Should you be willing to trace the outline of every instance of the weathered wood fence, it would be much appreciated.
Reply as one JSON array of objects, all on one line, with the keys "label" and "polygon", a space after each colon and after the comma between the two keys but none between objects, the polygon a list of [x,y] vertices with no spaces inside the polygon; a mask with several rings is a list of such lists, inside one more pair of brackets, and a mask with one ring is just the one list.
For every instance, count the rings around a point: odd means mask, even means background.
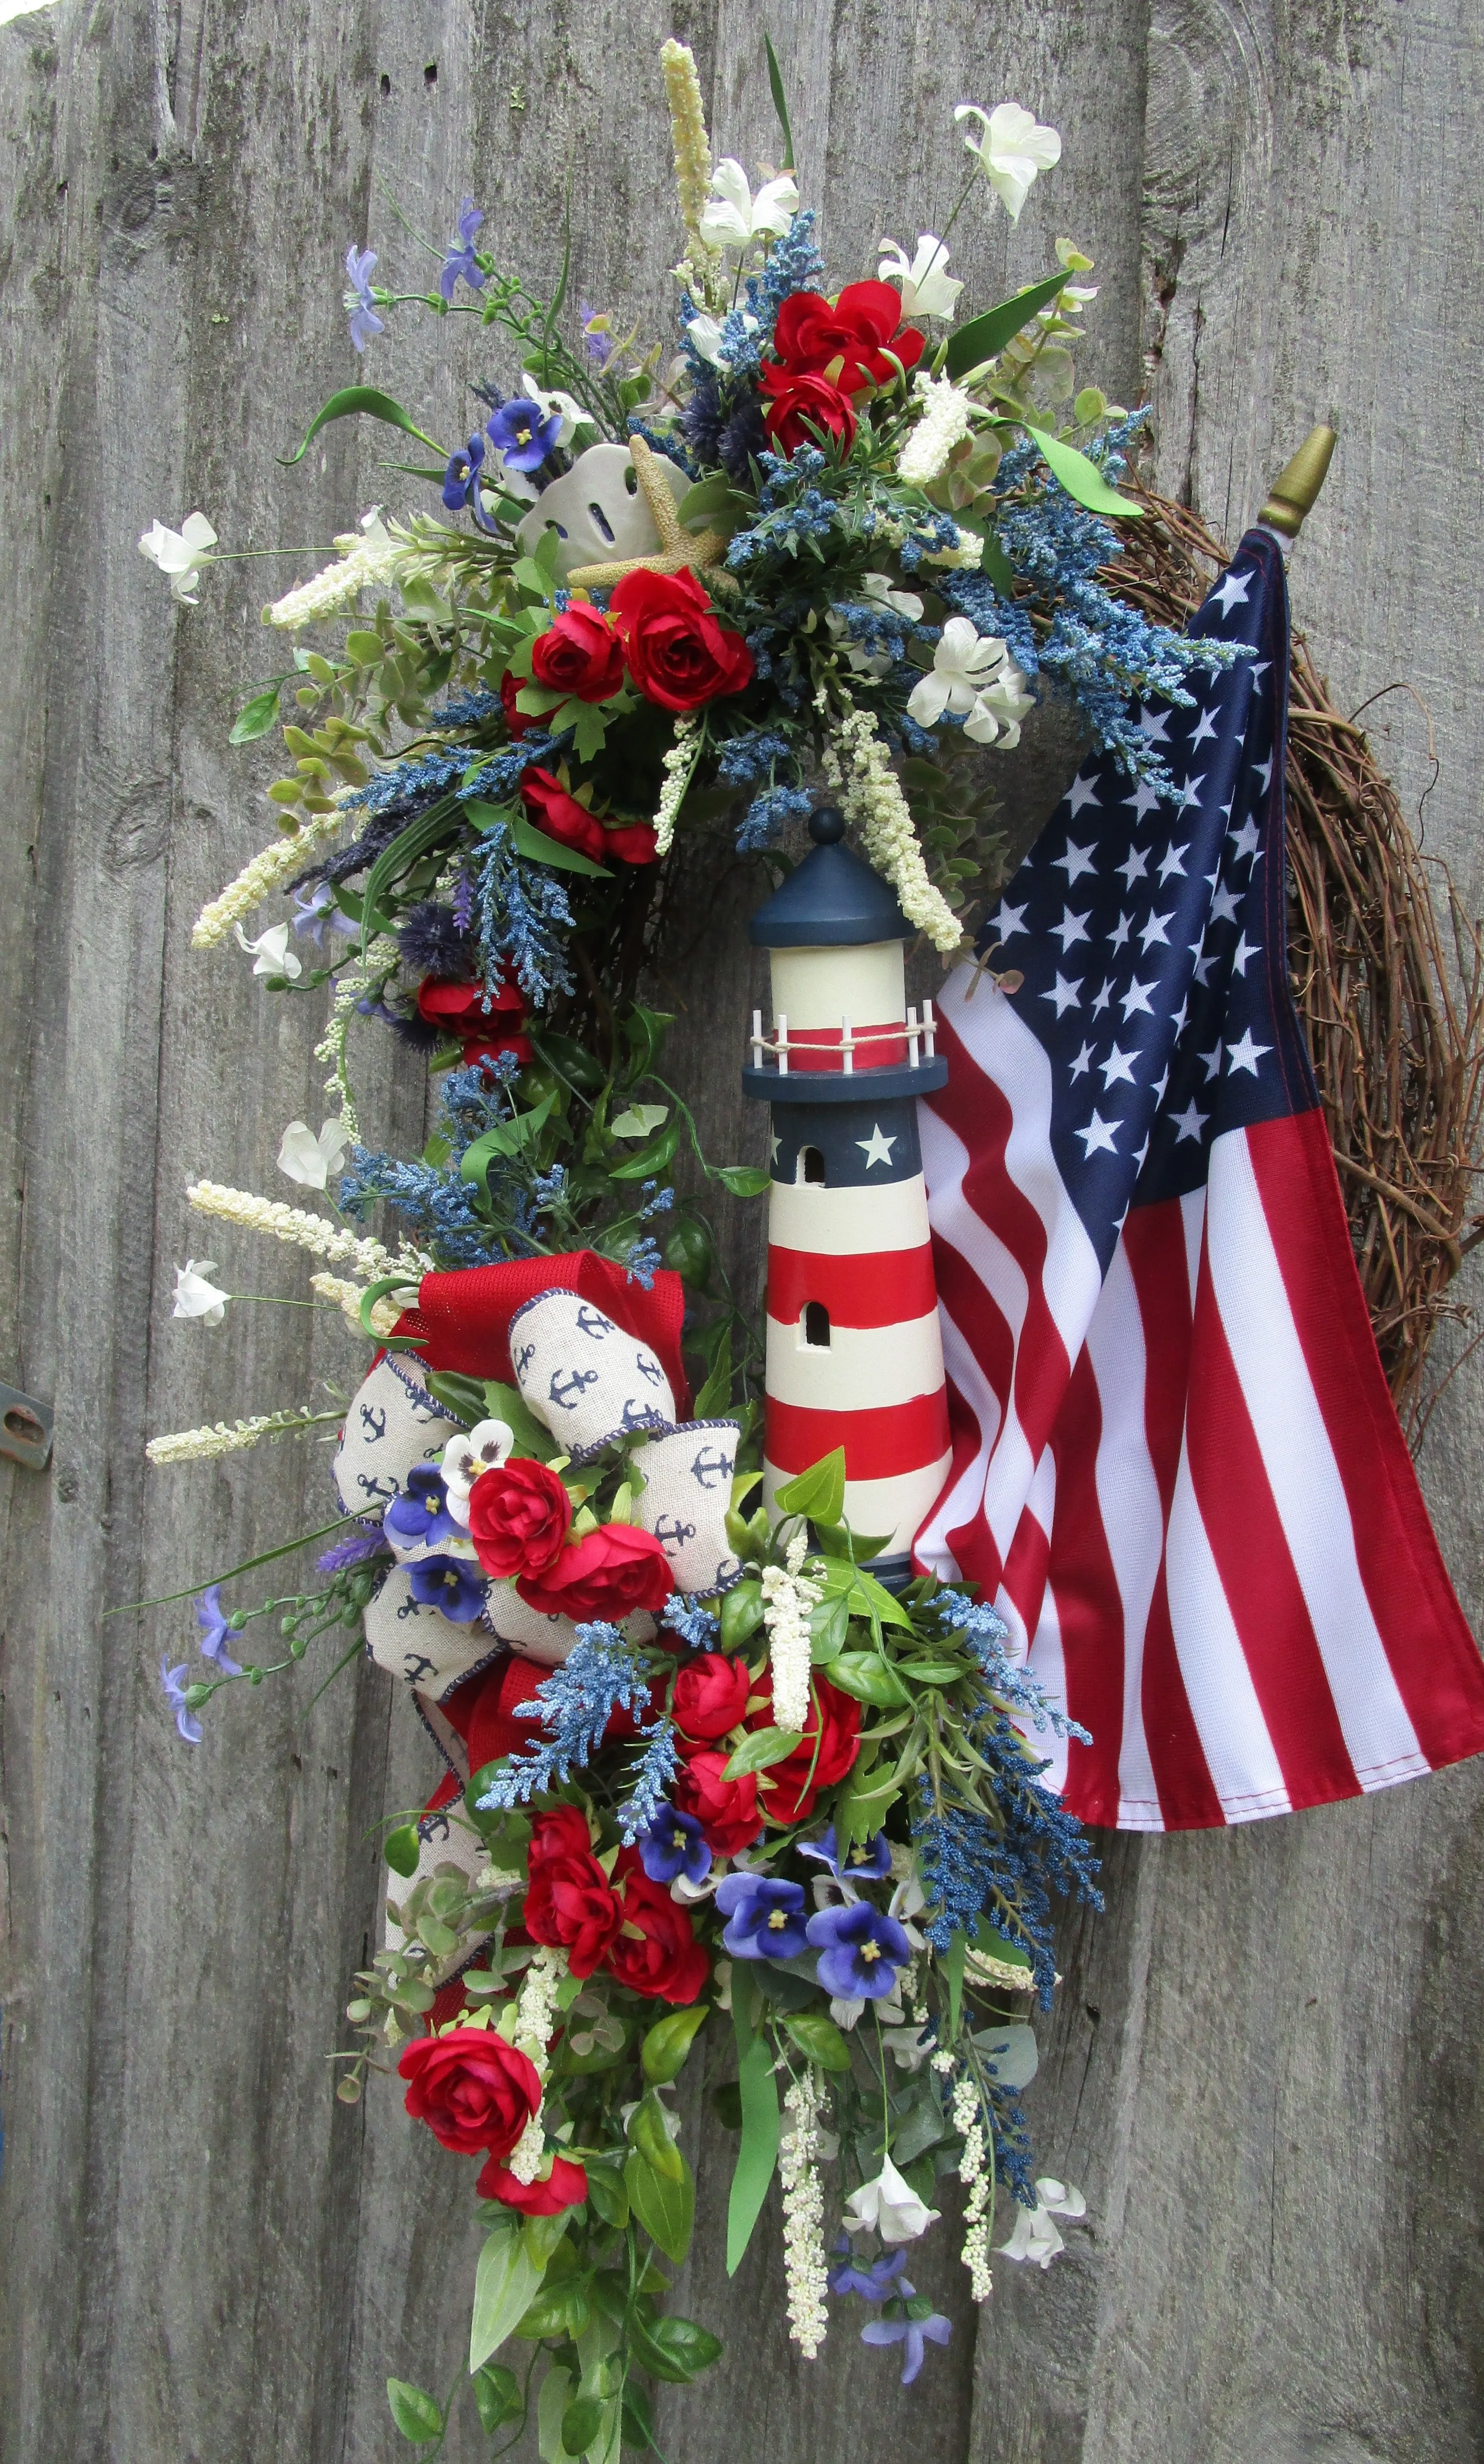
[{"label": "weathered wood fence", "polygon": [[[284,1122],[320,1114],[305,1012],[258,998],[242,962],[187,946],[196,909],[265,837],[264,760],[224,743],[242,688],[273,671],[256,610],[287,567],[225,567],[179,618],[134,547],[142,527],[203,506],[229,546],[318,542],[406,487],[347,426],[292,475],[275,463],[352,364],[338,292],[351,239],[410,263],[393,204],[439,240],[467,191],[505,257],[553,278],[568,165],[581,295],[653,319],[674,240],[656,49],[674,31],[698,49],[719,145],[753,161],[775,150],[760,36],[769,16],[839,278],[945,212],[957,178],[951,104],[1016,96],[1063,131],[1066,154],[1018,225],[965,221],[953,252],[981,302],[1041,269],[1053,233],[1076,233],[1100,264],[1088,375],[1156,408],[1160,483],[1235,534],[1311,420],[1331,415],[1343,441],[1294,569],[1295,606],[1347,708],[1408,679],[1369,713],[1412,806],[1427,787],[1426,840],[1479,905],[1480,189],[1484,30],[1475,0],[67,0],[0,30],[3,602],[0,847],[0,1375],[57,1401],[52,1472],[0,1468],[7,1551],[0,1693],[4,2176],[0,2176],[0,2454],[7,2464],[376,2464],[400,2453],[382,2382],[457,2368],[475,2234],[465,2175],[384,2095],[338,2108],[323,2060],[374,1917],[377,1819],[426,1791],[428,1749],[370,1667],[303,1712],[308,1687],[229,1696],[192,1753],[164,1715],[157,1668],[190,1648],[179,1612],[102,1620],[106,1607],[175,1589],[318,1519],[325,1460],[314,1447],[150,1475],[145,1434],[300,1398],[355,1365],[338,1329],[288,1312],[234,1310],[217,1332],[170,1325],[171,1265],[204,1242],[181,1197],[193,1174],[266,1188]],[[730,2288],[719,2256],[726,2147],[707,2153],[687,2305],[728,2334],[729,2361],[661,2412],[672,2464],[881,2464],[904,2454],[1032,2464],[1464,2464],[1484,2438],[1484,2248],[1479,2230],[1484,1774],[1475,1766],[1374,1800],[1225,1835],[1108,1844],[1108,1914],[1067,1934],[1059,2011],[1031,2101],[1045,2167],[1086,2189],[1090,2224],[1046,2277],[1005,2266],[975,2326],[946,2227],[919,2276],[958,2322],[911,2395],[840,2326],[812,2369],[783,2343],[775,2251],[756,2251]],[[716,1147],[751,1151],[735,1082],[749,972],[733,903],[707,909],[667,987]],[[1423,1469],[1451,1568],[1477,1614],[1484,1380],[1469,1365],[1436,1412]],[[470,345],[422,319],[390,332],[365,372],[457,433]],[[420,1144],[421,1082],[372,1061],[366,1111],[403,1152]],[[1011,818],[1023,837],[1051,799],[1048,757],[1004,768]],[[239,1289],[275,1270],[240,1244],[227,1271]]]}]

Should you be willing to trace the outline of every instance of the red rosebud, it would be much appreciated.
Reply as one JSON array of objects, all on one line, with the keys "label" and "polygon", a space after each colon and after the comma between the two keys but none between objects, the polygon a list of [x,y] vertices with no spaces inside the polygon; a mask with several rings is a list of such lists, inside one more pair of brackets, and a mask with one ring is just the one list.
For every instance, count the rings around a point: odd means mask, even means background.
[{"label": "red rosebud", "polygon": [[540,723],[536,717],[519,711],[517,707],[517,696],[523,681],[507,670],[500,679],[499,692],[511,738],[517,740]]},{"label": "red rosebud", "polygon": [[469,1496],[469,1530],[479,1561],[487,1573],[499,1578],[543,1572],[555,1562],[563,1547],[572,1518],[572,1503],[558,1476],[536,1460],[516,1457],[480,1475]]},{"label": "red rosebud", "polygon": [[746,1662],[717,1651],[690,1661],[681,1667],[675,1681],[672,1706],[675,1724],[686,1738],[709,1742],[719,1739],[743,1723],[752,1683]]},{"label": "red rosebud", "polygon": [[551,837],[596,861],[602,861],[605,835],[598,819],[562,786],[553,773],[535,765],[523,773],[519,791],[535,824]]},{"label": "red rosebud", "polygon": [[797,374],[770,363],[762,371],[763,389],[770,397],[764,417],[769,435],[779,451],[790,456],[800,445],[817,445],[819,432],[837,438],[848,454],[856,432],[856,415],[847,395],[835,384],[818,373]]},{"label": "red rosebud", "polygon": [[849,395],[895,377],[894,360],[908,369],[915,365],[924,350],[924,337],[915,327],[900,328],[901,297],[890,284],[869,279],[846,286],[833,304],[817,292],[796,292],[780,306],[775,329],[774,349],[792,373],[828,375]]},{"label": "red rosebud", "polygon": [[672,1787],[675,1805],[700,1822],[705,1839],[715,1855],[732,1856],[761,1836],[764,1821],[758,1808],[757,1777],[752,1773],[731,1782],[721,1777],[729,1757],[726,1752],[712,1749],[687,1756]]},{"label": "red rosebud", "polygon": [[615,1868],[615,1881],[622,1894],[625,1928],[611,1947],[605,1963],[608,1972],[628,1989],[644,1996],[675,2004],[689,2004],[696,1999],[707,1982],[709,1963],[687,1912],[671,1899],[667,1888],[647,1879],[636,1849],[622,1850]]},{"label": "red rosebud", "polygon": [[635,867],[654,862],[658,855],[657,833],[654,825],[647,823],[604,827],[602,853],[607,860],[615,858]]},{"label": "red rosebud", "polygon": [[462,2154],[487,2149],[497,2158],[510,2154],[541,2103],[541,2081],[532,2061],[491,2029],[462,2025],[443,2035],[418,2038],[402,2054],[398,2071],[408,2083],[404,2105],[411,2118],[426,2122],[443,2145]]},{"label": "red rosebud", "polygon": [[565,1950],[570,1973],[584,1980],[598,1967],[623,1923],[623,1913],[597,1859],[585,1851],[579,1855],[548,1856],[532,1866],[522,1920],[527,1932],[538,1943]]},{"label": "red rosebud", "polygon": [[580,1857],[591,1853],[591,1835],[587,1818],[578,1807],[561,1805],[533,1817],[533,1834],[528,1852],[528,1868],[534,1873],[538,1864],[550,1859]]},{"label": "red rosebud", "polygon": [[704,589],[689,569],[671,576],[642,568],[624,575],[611,593],[610,611],[622,636],[632,679],[645,697],[673,712],[688,712],[717,697],[741,693],[753,675],[753,659],[742,635],[722,626]]},{"label": "red rosebud", "polygon": [[534,1057],[530,1041],[524,1031],[524,1001],[517,985],[503,982],[492,992],[488,1009],[485,1005],[485,985],[428,977],[418,989],[417,1008],[424,1021],[462,1044],[465,1066],[494,1059],[501,1053],[510,1052],[524,1066]]},{"label": "red rosebud", "polygon": [[552,2156],[550,2174],[528,2184],[520,2183],[509,2167],[492,2157],[482,2169],[475,2186],[477,2196],[497,2201],[527,2215],[552,2215],[586,2200],[588,2184],[584,2166],[558,2154]]},{"label": "red rosebud", "polygon": [[563,1614],[576,1619],[602,1619],[617,1622],[641,1608],[657,1614],[673,1588],[673,1579],[662,1543],[652,1534],[623,1523],[602,1526],[517,1581],[519,1595],[541,1614]]},{"label": "red rosebud", "polygon": [[[862,1711],[860,1703],[830,1683],[823,1674],[816,1670],[813,1681],[816,1705],[798,1746],[787,1759],[767,1768],[759,1802],[769,1822],[787,1824],[809,1817],[819,1792],[842,1779],[857,1760]],[[771,1670],[757,1682],[755,1693],[763,1699],[747,1719],[750,1729],[773,1726]]]},{"label": "red rosebud", "polygon": [[610,699],[621,688],[623,676],[622,648],[603,615],[596,607],[576,601],[556,616],[552,626],[535,639],[533,651],[533,674],[538,684],[592,704]]}]

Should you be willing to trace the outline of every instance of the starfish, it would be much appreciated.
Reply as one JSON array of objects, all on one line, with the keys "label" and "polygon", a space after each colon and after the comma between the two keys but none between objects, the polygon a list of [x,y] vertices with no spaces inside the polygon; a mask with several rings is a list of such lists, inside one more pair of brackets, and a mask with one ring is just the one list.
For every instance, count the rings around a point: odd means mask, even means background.
[{"label": "starfish", "polygon": [[661,543],[657,552],[624,561],[588,564],[574,569],[567,577],[568,587],[588,588],[612,586],[629,573],[643,569],[671,575],[687,569],[711,577],[709,586],[737,587],[722,563],[729,541],[727,535],[709,528],[697,534],[687,530],[680,521],[675,498],[656,464],[656,457],[644,438],[636,434],[630,438],[630,452],[639,485],[647,505]]}]

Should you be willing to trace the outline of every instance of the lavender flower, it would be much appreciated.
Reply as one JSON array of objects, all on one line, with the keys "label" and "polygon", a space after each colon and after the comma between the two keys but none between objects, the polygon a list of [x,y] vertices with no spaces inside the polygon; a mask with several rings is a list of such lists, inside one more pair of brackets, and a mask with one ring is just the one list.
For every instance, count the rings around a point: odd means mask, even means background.
[{"label": "lavender flower", "polygon": [[655,1274],[664,1263],[658,1244],[651,1235],[644,1235],[632,1243],[625,1255],[625,1281],[639,1283],[644,1290],[652,1289]]},{"label": "lavender flower", "polygon": [[422,1605],[436,1607],[445,1617],[456,1624],[470,1624],[482,1612],[487,1589],[483,1578],[464,1561],[443,1556],[433,1556],[409,1565],[406,1571],[412,1597]]},{"label": "lavender flower", "polygon": [[744,1871],[725,1876],[717,1890],[717,1907],[730,1920],[722,1938],[731,1955],[750,1960],[769,1958],[781,1960],[800,1955],[808,1946],[802,1886]]},{"label": "lavender flower", "polygon": [[202,1630],[201,1652],[217,1665],[224,1676],[240,1675],[240,1665],[224,1647],[234,1631],[227,1615],[221,1608],[220,1584],[213,1584],[198,1596],[196,1611],[197,1620]]},{"label": "lavender flower", "polygon": [[678,1761],[673,1723],[664,1715],[646,1731],[649,1741],[635,1770],[632,1795],[619,1810],[621,1836],[628,1846],[642,1834],[647,1835],[666,1811],[666,1793],[677,1774]]},{"label": "lavender flower", "polygon": [[347,253],[345,264],[349,286],[344,296],[344,306],[350,314],[350,338],[358,353],[363,353],[366,343],[372,337],[384,331],[384,322],[375,312],[369,282],[370,274],[378,262],[376,252],[359,252],[353,244]]},{"label": "lavender flower", "polygon": [[316,1560],[316,1571],[331,1574],[338,1573],[385,1551],[386,1545],[381,1529],[357,1530],[344,1540],[337,1542]]},{"label": "lavender flower", "polygon": [[551,1734],[496,1775],[486,1794],[477,1801],[480,1811],[504,1811],[570,1777],[572,1766],[584,1767],[600,1743],[614,1710],[622,1706],[640,1716],[648,1708],[648,1680],[643,1657],[613,1624],[595,1621],[578,1626],[578,1639],[566,1660],[538,1684],[535,1700],[515,1705],[516,1717],[538,1717]]},{"label": "lavender flower", "polygon": [[639,1842],[644,1870],[650,1880],[667,1884],[682,1877],[692,1884],[700,1884],[709,1871],[713,1859],[697,1819],[662,1802]]},{"label": "lavender flower", "polygon": [[193,1714],[192,1697],[196,1695],[196,1686],[185,1687],[181,1682],[187,1676],[187,1663],[182,1663],[172,1670],[164,1657],[161,1665],[161,1682],[169,1706],[175,1715],[177,1729],[183,1740],[193,1745],[202,1742],[204,1732],[200,1722]]},{"label": "lavender flower", "polygon": [[894,1990],[898,1969],[909,1961],[911,1953],[907,1935],[896,1920],[864,1901],[820,1911],[808,1921],[807,1941],[821,1952],[818,1971],[819,1984],[834,1997],[844,1999],[883,1999]]},{"label": "lavender flower", "polygon": [[483,289],[486,276],[473,249],[473,240],[485,218],[467,197],[462,204],[458,223],[457,238],[449,243],[439,279],[439,290],[445,301],[450,304],[460,277],[476,292]]},{"label": "lavender flower", "polygon": [[321,953],[326,949],[326,935],[331,934],[349,938],[359,935],[359,927],[336,904],[333,891],[328,884],[321,882],[306,897],[302,891],[296,892],[291,922],[295,935],[309,939]]}]

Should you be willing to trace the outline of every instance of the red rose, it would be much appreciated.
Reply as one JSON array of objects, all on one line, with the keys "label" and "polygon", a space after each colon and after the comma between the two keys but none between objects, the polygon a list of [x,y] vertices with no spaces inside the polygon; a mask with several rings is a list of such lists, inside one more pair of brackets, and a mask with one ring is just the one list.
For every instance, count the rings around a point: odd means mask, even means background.
[{"label": "red rose", "polygon": [[509,2167],[492,2157],[482,2169],[475,2186],[477,2196],[498,2201],[528,2215],[550,2215],[585,2201],[589,2189],[584,2167],[558,2154],[552,2157],[550,2174],[528,2184],[520,2183]]},{"label": "red rose", "polygon": [[901,296],[889,283],[867,280],[845,286],[833,304],[817,292],[797,292],[783,302],[776,319],[773,347],[791,372],[828,375],[847,393],[855,394],[869,385],[888,383],[895,375],[894,360],[908,369],[915,365],[924,349],[924,336],[914,327],[900,328]]},{"label": "red rose", "polygon": [[770,436],[780,453],[791,455],[799,446],[818,444],[817,430],[839,439],[847,454],[856,434],[856,416],[848,398],[838,385],[818,374],[794,372],[771,363],[762,370],[762,385],[770,399],[763,418]]},{"label": "red rose", "polygon": [[757,1777],[752,1773],[729,1782],[721,1777],[729,1757],[725,1750],[709,1749],[689,1755],[683,1763],[672,1788],[675,1805],[700,1822],[706,1841],[715,1855],[732,1856],[761,1836],[763,1822],[758,1807]]},{"label": "red rose", "polygon": [[469,1530],[479,1561],[487,1573],[499,1577],[540,1573],[552,1565],[562,1549],[572,1518],[572,1503],[557,1475],[535,1460],[516,1457],[484,1473],[475,1483],[469,1496]]},{"label": "red rose", "polygon": [[[618,1622],[638,1609],[658,1613],[674,1585],[663,1544],[652,1534],[623,1523],[601,1527],[517,1581],[518,1594],[529,1605],[544,1614],[562,1614],[578,1619],[605,1619]],[[500,1476],[486,1473],[484,1481]]]},{"label": "red rose", "polygon": [[656,828],[651,823],[642,823],[616,826],[605,826],[602,833],[602,852],[605,859],[616,858],[634,867],[656,861],[658,851]]},{"label": "red rose", "polygon": [[595,607],[577,602],[558,614],[550,628],[535,638],[533,652],[533,676],[540,685],[590,703],[600,703],[613,696],[621,688],[623,676],[622,648],[603,615]]},{"label": "red rose", "polygon": [[623,1912],[596,1859],[586,1850],[578,1855],[549,1855],[533,1865],[522,1918],[526,1931],[538,1943],[565,1950],[571,1974],[586,1979],[602,1960],[623,1922]]},{"label": "red rose", "polygon": [[529,1039],[521,1030],[524,1023],[524,1001],[516,984],[503,983],[494,989],[485,1008],[485,984],[428,977],[418,989],[417,1008],[424,1021],[462,1044],[465,1066],[489,1060],[509,1051],[524,1066],[534,1056]]},{"label": "red rose", "polygon": [[535,1816],[528,1855],[528,1867],[533,1874],[539,1863],[549,1859],[585,1856],[591,1852],[591,1836],[587,1818],[578,1807],[561,1805]]},{"label": "red rose", "polygon": [[707,1953],[696,1938],[689,1914],[670,1898],[667,1888],[647,1879],[636,1849],[625,1849],[620,1853],[614,1878],[622,1893],[625,1928],[607,1954],[606,1969],[621,1983],[643,1996],[676,2004],[692,2003],[704,1988],[709,1971]]},{"label": "red rose", "polygon": [[[798,1746],[786,1760],[768,1767],[759,1802],[768,1820],[783,1825],[805,1818],[812,1813],[819,1790],[833,1786],[850,1771],[858,1755],[862,1707],[860,1703],[830,1683],[818,1670],[813,1679],[817,1704]],[[754,1691],[764,1699],[750,1716],[748,1725],[755,1729],[773,1725],[771,1670],[760,1679]]]},{"label": "red rose", "polygon": [[605,836],[599,821],[546,770],[535,765],[522,774],[520,793],[535,824],[551,837],[596,861],[602,861]]},{"label": "red rose", "polygon": [[753,674],[753,656],[741,635],[723,627],[695,575],[688,570],[670,576],[640,568],[623,576],[612,592],[610,609],[623,641],[630,673],[644,696],[673,712],[688,712],[714,698],[742,692]]},{"label": "red rose", "polygon": [[498,2158],[510,2154],[541,2103],[541,2082],[532,2060],[492,2030],[465,2025],[441,2035],[417,2039],[402,2054],[398,2072],[409,2082],[404,2103],[411,2118],[426,2121],[441,2144],[454,2152],[471,2153],[485,2148]]},{"label": "red rose", "polygon": [[535,716],[521,712],[517,709],[517,697],[523,680],[515,677],[508,669],[500,679],[499,692],[510,737],[517,740],[540,722]]},{"label": "red rose", "polygon": [[708,1742],[719,1739],[743,1723],[752,1682],[745,1661],[717,1652],[687,1661],[678,1672],[674,1687],[672,1708],[677,1728],[687,1738]]}]

